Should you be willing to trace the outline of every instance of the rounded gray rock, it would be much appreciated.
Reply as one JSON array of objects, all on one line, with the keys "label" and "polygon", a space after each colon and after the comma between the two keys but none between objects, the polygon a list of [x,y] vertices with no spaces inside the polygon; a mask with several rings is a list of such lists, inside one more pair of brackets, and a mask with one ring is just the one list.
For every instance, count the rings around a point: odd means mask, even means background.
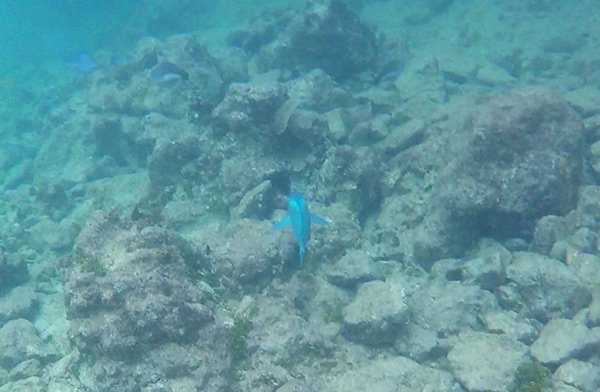
[{"label": "rounded gray rock", "polygon": [[595,391],[600,390],[600,367],[590,362],[585,362],[575,359],[566,362],[558,368],[554,374],[554,380],[559,381],[565,384],[573,386],[582,391]]},{"label": "rounded gray rock", "polygon": [[582,281],[573,273],[569,267],[559,261],[535,253],[525,252],[515,252],[513,262],[507,269],[507,276],[516,291],[516,298],[508,300],[518,302],[508,306],[525,307],[527,316],[535,318],[543,322],[554,317],[573,317],[577,311],[587,306],[591,300],[591,294]]},{"label": "rounded gray rock", "polygon": [[384,278],[383,274],[371,256],[362,250],[351,250],[336,262],[329,270],[326,274],[327,280],[331,283],[338,286],[346,288],[354,288],[359,284],[369,281]]},{"label": "rounded gray rock", "polygon": [[405,301],[406,295],[402,287],[391,283],[380,281],[373,281],[362,284],[359,288],[355,300],[343,309],[343,323],[345,335],[351,340],[371,345],[388,343],[396,339],[408,317],[408,307]]},{"label": "rounded gray rock", "polygon": [[34,325],[26,319],[17,319],[7,322],[0,330],[0,365],[7,369],[11,369],[20,363],[31,358],[46,359],[56,354],[40,339]]},{"label": "rounded gray rock", "polygon": [[505,392],[511,390],[509,386],[513,385],[515,373],[520,363],[527,357],[527,346],[505,335],[501,335],[478,332],[467,332],[460,335],[447,357],[455,376],[468,390],[475,391]]},{"label": "rounded gray rock", "polygon": [[362,391],[377,392],[387,392],[392,391],[399,392],[434,391],[459,392],[463,390],[454,379],[451,374],[445,371],[421,365],[405,357],[393,357],[369,361],[335,377],[321,390],[332,392]]},{"label": "rounded gray rock", "polygon": [[415,310],[411,317],[410,322],[432,331],[439,337],[446,337],[455,335],[466,329],[481,329],[481,315],[498,309],[498,305],[493,294],[476,286],[466,285],[462,283],[451,281],[450,282],[439,279],[431,282],[410,296],[410,308]]},{"label": "rounded gray rock", "polygon": [[22,318],[30,319],[33,315],[37,307],[37,295],[33,287],[29,285],[25,286],[19,286],[14,288],[6,295],[0,298],[0,322],[3,323],[12,320]]},{"label": "rounded gray rock", "polygon": [[14,257],[9,257],[1,247],[0,249],[0,286],[3,292],[22,283],[29,279],[29,275],[27,265],[24,260]]},{"label": "rounded gray rock", "polygon": [[542,330],[539,337],[531,346],[531,354],[543,364],[553,366],[561,364],[570,359],[572,359],[591,351],[600,344],[597,334],[592,334],[590,329],[583,324],[567,319],[558,318],[550,321]]}]

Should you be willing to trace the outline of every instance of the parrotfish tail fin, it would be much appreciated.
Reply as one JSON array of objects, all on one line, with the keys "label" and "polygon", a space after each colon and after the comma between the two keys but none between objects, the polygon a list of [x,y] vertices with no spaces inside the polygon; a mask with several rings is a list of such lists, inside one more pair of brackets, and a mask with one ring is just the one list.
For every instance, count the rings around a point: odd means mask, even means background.
[{"label": "parrotfish tail fin", "polygon": [[290,222],[290,217],[291,216],[287,215],[286,216],[277,222],[273,224],[273,229],[280,229],[288,225],[290,225],[291,221]]},{"label": "parrotfish tail fin", "polygon": [[311,222],[314,223],[321,225],[324,225],[328,223],[329,221],[325,218],[318,216],[320,215],[312,214],[311,212],[310,216]]},{"label": "parrotfish tail fin", "polygon": [[303,265],[304,261],[305,251],[305,247],[303,246],[299,246],[299,257],[300,265]]}]

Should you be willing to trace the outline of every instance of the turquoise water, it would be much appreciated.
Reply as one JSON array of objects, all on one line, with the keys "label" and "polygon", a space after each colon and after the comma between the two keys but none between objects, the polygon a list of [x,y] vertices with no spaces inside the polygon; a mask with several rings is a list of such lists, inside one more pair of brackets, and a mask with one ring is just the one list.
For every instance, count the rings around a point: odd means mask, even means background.
[{"label": "turquoise water", "polygon": [[80,51],[94,51],[107,46],[115,41],[122,30],[123,21],[127,16],[135,11],[135,3],[129,2],[81,2],[60,1],[53,3],[41,1],[32,1],[27,3],[11,2],[3,3],[2,29],[0,33],[6,43],[3,59],[9,67],[21,64],[44,63],[49,61],[61,59]]},{"label": "turquoise water", "polygon": [[0,310],[0,392],[11,391],[184,391],[594,391],[600,390],[600,67],[600,9],[596,1],[504,1],[282,0],[265,2],[224,0],[60,1],[0,1]]}]

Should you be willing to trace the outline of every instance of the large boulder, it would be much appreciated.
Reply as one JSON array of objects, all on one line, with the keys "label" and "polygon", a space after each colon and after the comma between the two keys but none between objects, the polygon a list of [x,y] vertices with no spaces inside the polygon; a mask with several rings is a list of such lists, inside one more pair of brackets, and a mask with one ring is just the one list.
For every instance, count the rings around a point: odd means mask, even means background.
[{"label": "large boulder", "polygon": [[[448,118],[431,131],[440,132],[409,152],[400,155],[403,159],[394,158],[391,162],[407,173],[398,185],[411,189],[413,193],[392,194],[385,199],[377,222],[382,235],[392,236],[390,248],[397,247],[393,252],[428,269],[438,259],[461,256],[478,239],[486,237],[501,241],[518,237],[528,242],[533,236],[536,220],[549,215],[564,215],[575,208],[581,178],[583,131],[582,122],[566,101],[556,94],[543,89],[528,88],[503,93],[479,104],[470,100],[450,103],[446,110]],[[535,245],[548,248],[548,244]]]},{"label": "large boulder", "polygon": [[375,70],[378,60],[379,46],[375,32],[349,7],[342,0],[317,0],[308,2],[307,7],[301,12],[288,12],[275,16],[271,15],[263,16],[250,27],[233,33],[229,39],[232,44],[243,48],[248,52],[256,53],[256,64],[258,69],[263,72],[279,68],[296,72],[321,69],[337,80],[348,79],[364,71]]},{"label": "large boulder", "polygon": [[522,236],[531,237],[536,219],[546,215],[564,215],[576,206],[577,190],[581,180],[579,174],[582,161],[581,150],[583,139],[583,128],[579,117],[561,97],[548,91],[539,89],[525,89],[504,94],[494,98],[484,105],[474,119],[466,135],[455,135],[457,140],[452,148],[456,157],[442,174],[436,186],[436,204],[447,211],[454,226],[461,227],[461,235],[468,234],[467,238],[487,235],[497,238]]},{"label": "large boulder", "polygon": [[[70,321],[70,337],[86,362],[98,391],[114,390],[137,391],[140,386],[151,386],[159,377],[164,385],[173,385],[174,380],[187,377],[219,385],[222,381],[219,376],[213,376],[213,369],[224,369],[226,355],[224,342],[208,350],[207,345],[215,342],[213,323],[215,307],[213,290],[202,280],[209,268],[202,253],[175,233],[155,226],[140,227],[119,218],[113,212],[93,216],[80,234],[70,260],[70,272],[65,286],[67,316]],[[131,383],[135,373],[136,383]]]},{"label": "large boulder", "polygon": [[341,0],[312,1],[310,7],[306,13],[292,23],[289,29],[290,33],[290,51],[296,64],[310,69],[319,68],[336,78],[343,79],[374,67],[377,57],[377,45],[375,33]]}]

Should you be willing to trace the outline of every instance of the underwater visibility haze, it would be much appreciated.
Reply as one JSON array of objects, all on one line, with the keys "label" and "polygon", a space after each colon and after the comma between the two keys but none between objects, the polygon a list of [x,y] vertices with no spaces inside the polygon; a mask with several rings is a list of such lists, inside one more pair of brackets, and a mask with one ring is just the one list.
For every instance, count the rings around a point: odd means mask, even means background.
[{"label": "underwater visibility haze", "polygon": [[434,391],[469,392],[600,392],[600,33],[598,1],[490,0],[278,0],[0,1],[0,343],[0,392],[337,392],[354,391],[395,392]]}]

